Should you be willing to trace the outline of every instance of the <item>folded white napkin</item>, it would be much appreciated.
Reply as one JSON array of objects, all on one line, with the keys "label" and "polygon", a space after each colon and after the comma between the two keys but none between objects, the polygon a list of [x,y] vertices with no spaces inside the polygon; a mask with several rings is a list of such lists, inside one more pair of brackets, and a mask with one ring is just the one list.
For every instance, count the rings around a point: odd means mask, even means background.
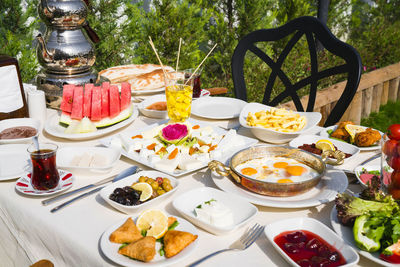
[{"label": "folded white napkin", "polygon": [[19,84],[18,76],[17,71],[15,65],[10,65],[8,66],[0,67],[0,112],[4,113],[8,113],[14,111],[23,107],[23,101]]}]

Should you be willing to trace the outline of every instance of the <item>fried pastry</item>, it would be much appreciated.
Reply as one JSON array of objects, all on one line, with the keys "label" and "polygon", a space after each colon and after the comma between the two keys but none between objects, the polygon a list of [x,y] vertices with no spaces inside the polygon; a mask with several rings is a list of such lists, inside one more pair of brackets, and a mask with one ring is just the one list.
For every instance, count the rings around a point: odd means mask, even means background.
[{"label": "fried pastry", "polygon": [[165,255],[168,259],[169,258],[174,256],[180,252],[195,240],[196,240],[198,236],[190,233],[176,230],[170,230],[165,234],[164,239],[164,247]]},{"label": "fried pastry", "polygon": [[155,246],[156,240],[155,238],[150,236],[146,236],[120,249],[119,249],[118,253],[140,261],[147,262],[151,261],[154,257],[156,253]]},{"label": "fried pastry", "polygon": [[381,136],[379,132],[379,131],[371,129],[372,128],[367,128],[366,131],[359,133],[356,134],[355,139],[355,144],[360,147],[366,147],[374,145],[374,144],[380,140]]},{"label": "fried pastry", "polygon": [[143,237],[142,236],[139,230],[136,226],[132,219],[133,218],[128,218],[124,224],[122,225],[112,233],[111,234],[109,238],[110,241],[116,243],[130,243],[138,240]]},{"label": "fried pastry", "polygon": [[178,220],[176,218],[171,216],[172,217],[168,217],[168,227],[169,227]]}]

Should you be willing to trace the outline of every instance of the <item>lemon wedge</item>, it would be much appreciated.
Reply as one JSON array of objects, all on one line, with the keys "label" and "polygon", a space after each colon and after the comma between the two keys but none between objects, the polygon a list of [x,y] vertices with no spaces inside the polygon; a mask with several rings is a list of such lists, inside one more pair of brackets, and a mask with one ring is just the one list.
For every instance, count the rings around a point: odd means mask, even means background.
[{"label": "lemon wedge", "polygon": [[133,185],[132,187],[134,190],[141,191],[140,197],[140,201],[142,201],[142,202],[147,200],[152,196],[153,190],[150,184],[144,182],[140,182]]},{"label": "lemon wedge", "polygon": [[152,210],[147,210],[142,213],[141,214],[138,218],[136,224],[136,225],[140,231],[146,230],[146,236],[152,236],[156,238],[156,239],[161,238],[165,234],[168,229],[168,216],[163,212],[161,210],[151,209]]},{"label": "lemon wedge", "polygon": [[348,124],[344,126],[346,130],[349,134],[350,136],[350,143],[354,143],[355,137],[357,133],[364,132],[365,130],[365,128],[361,126],[357,125]]},{"label": "lemon wedge", "polygon": [[335,151],[335,148],[332,142],[328,140],[324,139],[322,139],[316,142],[316,148],[321,149],[319,150],[325,151],[330,150]]}]

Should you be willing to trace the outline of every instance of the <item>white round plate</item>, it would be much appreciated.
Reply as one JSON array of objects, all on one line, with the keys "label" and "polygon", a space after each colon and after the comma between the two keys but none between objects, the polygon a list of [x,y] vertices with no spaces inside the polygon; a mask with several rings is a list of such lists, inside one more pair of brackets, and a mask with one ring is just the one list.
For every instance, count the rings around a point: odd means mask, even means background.
[{"label": "white round plate", "polygon": [[70,134],[64,132],[66,128],[59,124],[59,120],[60,116],[58,113],[54,114],[49,118],[48,118],[44,128],[46,132],[54,136],[71,140],[82,140],[93,139],[112,132],[130,124],[137,118],[139,113],[135,105],[132,115],[127,119],[108,127],[99,129],[95,132],[88,133]]},{"label": "white round plate", "polygon": [[165,92],[165,87],[160,87],[162,88],[158,88],[149,90],[132,90],[132,94],[134,95],[138,95],[153,94],[158,93]]},{"label": "white round plate", "polygon": [[[330,130],[331,130],[335,131],[338,126],[337,125],[333,125],[325,128],[318,134],[321,136],[326,137],[330,137],[330,136],[327,131]],[[360,149],[360,151],[371,151],[380,149],[381,147],[379,143],[379,141],[376,145],[368,147],[361,147],[354,145]],[[379,131],[379,132],[383,137],[383,133]],[[368,127],[361,126],[364,127],[366,130]],[[343,142],[345,142],[344,140]]]},{"label": "white round plate", "polygon": [[1,145],[0,152],[0,181],[7,180],[16,179],[20,177],[25,173],[30,171],[31,167],[30,155],[27,151],[29,144],[9,144],[7,145]]},{"label": "white round plate", "polygon": [[31,182],[31,173],[25,173],[21,178],[17,180],[16,185],[16,190],[23,194],[35,196],[46,196],[61,192],[66,190],[72,187],[74,179],[74,176],[69,172],[62,170],[58,169],[60,179],[59,183],[56,188],[46,191],[37,190],[32,187]]},{"label": "white round plate", "polygon": [[[110,226],[102,235],[100,241],[100,247],[105,256],[114,262],[123,266],[165,266],[175,264],[188,256],[193,253],[196,248],[198,244],[198,238],[187,247],[178,254],[170,258],[167,258],[163,256],[160,256],[157,247],[157,241],[156,244],[156,254],[153,260],[149,262],[143,262],[131,259],[118,253],[118,250],[121,244],[113,243],[109,241],[109,235],[124,223],[128,217]],[[184,219],[177,216],[173,216],[176,217],[179,224],[175,229],[177,230],[184,231],[191,233],[195,235],[199,235],[197,229],[190,223]],[[136,218],[132,217],[135,222]]]},{"label": "white round plate", "polygon": [[330,217],[330,221],[333,229],[337,234],[340,238],[341,238],[353,248],[361,255],[367,258],[372,261],[384,266],[397,267],[400,265],[398,264],[392,264],[388,262],[384,261],[379,258],[379,254],[378,252],[372,253],[361,250],[355,245],[353,234],[353,230],[352,227],[345,226],[341,224],[340,223],[337,217],[337,211],[335,207],[336,206],[334,206],[331,212]]},{"label": "white round plate", "polygon": [[344,192],[348,185],[348,180],[346,175],[341,170],[327,170],[326,173],[316,187],[305,193],[299,195],[288,197],[278,197],[266,196],[254,193],[237,185],[227,177],[220,176],[217,173],[211,172],[211,177],[214,182],[219,188],[228,193],[231,193],[243,198],[254,204],[267,207],[290,208],[301,208],[317,206],[334,200],[338,192],[339,193]]},{"label": "white round plate", "polygon": [[200,98],[192,103],[191,114],[200,117],[211,119],[228,119],[240,117],[239,116],[242,109],[247,103],[244,101],[239,99],[227,97],[208,97],[206,98]]},{"label": "white round plate", "polygon": [[[0,132],[8,128],[22,126],[29,126],[35,128],[37,132],[35,136],[38,136],[41,129],[41,124],[39,120],[30,118],[16,118],[14,119],[7,119],[0,121]],[[4,144],[25,143],[31,143],[33,135],[32,137],[25,138],[9,139],[0,139],[0,144]]]}]

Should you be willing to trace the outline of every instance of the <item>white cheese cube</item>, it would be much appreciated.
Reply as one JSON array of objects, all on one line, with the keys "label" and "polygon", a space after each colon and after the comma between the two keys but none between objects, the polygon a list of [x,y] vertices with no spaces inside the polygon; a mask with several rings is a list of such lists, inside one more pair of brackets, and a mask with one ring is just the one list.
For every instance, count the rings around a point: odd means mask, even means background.
[{"label": "white cheese cube", "polygon": [[149,150],[145,148],[141,149],[139,153],[139,157],[145,160],[147,160],[150,155],[154,154],[154,151],[153,150]]},{"label": "white cheese cube", "polygon": [[200,168],[202,167],[204,163],[191,156],[187,154],[186,155],[182,155],[180,161],[178,165],[178,168],[182,170],[191,170],[195,169]]},{"label": "white cheese cube", "polygon": [[154,155],[149,155],[148,158],[148,162],[149,160],[150,164],[154,165],[155,163],[161,160],[161,157],[159,155],[153,154]]},{"label": "white cheese cube", "polygon": [[191,138],[197,138],[198,140],[201,136],[201,132],[199,131],[194,131],[196,132],[192,132],[191,136],[193,137]]},{"label": "white cheese cube", "polygon": [[211,135],[213,132],[213,128],[211,126],[207,126],[203,128],[200,128],[201,135],[204,136]]},{"label": "white cheese cube", "polygon": [[170,153],[174,150],[176,149],[174,148],[178,148],[173,144],[172,144],[166,148],[167,152]]},{"label": "white cheese cube", "polygon": [[195,158],[200,161],[204,163],[208,163],[210,161],[210,157],[208,153],[203,153],[201,154],[195,154]]},{"label": "white cheese cube", "polygon": [[154,163],[154,167],[166,172],[170,172],[170,173],[174,172],[178,165],[180,160],[180,155],[178,152],[178,155],[173,159],[168,159],[168,156],[166,156],[162,159],[161,160]]},{"label": "white cheese cube", "polygon": [[200,145],[197,143],[196,143],[191,147],[195,148],[200,149]]},{"label": "white cheese cube", "polygon": [[209,147],[209,146],[204,145],[199,148],[199,149],[201,153],[208,153]]},{"label": "white cheese cube", "polygon": [[157,136],[162,128],[165,126],[163,125],[158,125],[160,126],[155,126],[148,130],[141,133],[141,135],[142,135],[144,139],[151,139]]},{"label": "white cheese cube", "polygon": [[199,138],[197,139],[205,143],[206,144],[211,144],[212,140],[211,136],[207,135],[206,136],[202,136]]},{"label": "white cheese cube", "polygon": [[180,151],[181,153],[186,155],[187,153],[188,155],[189,151],[190,148],[186,146],[180,146]]}]

